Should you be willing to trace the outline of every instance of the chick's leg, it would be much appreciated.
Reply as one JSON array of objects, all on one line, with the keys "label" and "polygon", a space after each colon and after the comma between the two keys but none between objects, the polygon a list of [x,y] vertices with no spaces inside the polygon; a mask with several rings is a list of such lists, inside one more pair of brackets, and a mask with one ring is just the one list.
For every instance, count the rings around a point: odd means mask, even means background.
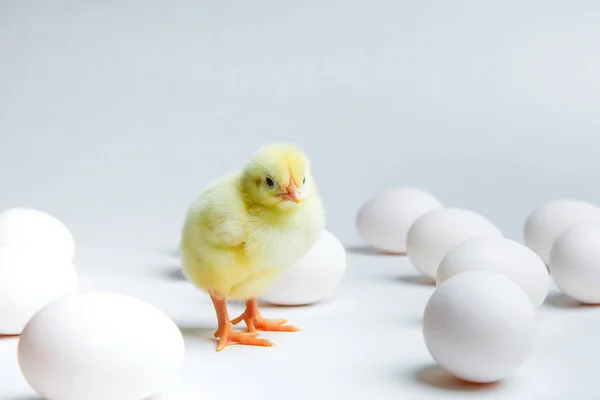
[{"label": "chick's leg", "polygon": [[273,346],[271,342],[265,339],[256,338],[257,334],[256,333],[238,332],[233,331],[232,325],[229,319],[226,303],[226,300],[216,297],[211,294],[211,298],[218,318],[218,329],[215,335],[219,340],[217,351],[221,351],[227,346],[235,344],[259,346],[268,347]]},{"label": "chick's leg", "polygon": [[267,320],[262,317],[259,311],[256,299],[250,299],[246,301],[246,310],[237,318],[231,321],[232,325],[236,325],[242,321],[245,321],[248,333],[253,333],[258,330],[263,331],[271,331],[292,332],[300,330],[296,327],[284,324],[288,321],[284,319],[280,320]]}]

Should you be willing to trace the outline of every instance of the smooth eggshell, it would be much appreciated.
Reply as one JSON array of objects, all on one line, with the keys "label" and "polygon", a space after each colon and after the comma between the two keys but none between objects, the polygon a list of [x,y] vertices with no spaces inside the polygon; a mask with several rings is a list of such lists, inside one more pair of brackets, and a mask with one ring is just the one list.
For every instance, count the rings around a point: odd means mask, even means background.
[{"label": "smooth eggshell", "polygon": [[440,366],[461,379],[469,381],[483,383],[501,380],[511,375],[522,365],[533,349],[536,336],[536,318],[534,308],[525,292],[508,278],[498,273],[486,271],[469,271],[454,276],[442,283],[435,291],[426,305],[423,321],[423,332],[426,346],[431,355]]},{"label": "smooth eggshell", "polygon": [[429,277],[435,279],[439,265],[446,253],[459,244],[467,240],[478,237],[502,237],[500,230],[488,219],[472,211],[456,208],[444,208],[432,211],[422,216],[414,223],[409,231],[407,241],[407,253],[412,263],[420,272]]},{"label": "smooth eggshell", "polygon": [[282,273],[277,279],[259,298],[272,304],[283,305],[304,305],[314,303],[331,297],[343,278],[346,270],[347,256],[343,244],[330,232],[324,229],[320,238],[309,252]]},{"label": "smooth eggshell", "polygon": [[71,262],[54,256],[40,249],[32,250],[28,245],[18,244],[0,246],[0,334],[10,335],[19,334],[32,316],[42,308],[53,301],[76,292],[78,287],[77,271]]},{"label": "smooth eggshell", "polygon": [[529,216],[525,224],[524,231],[524,243],[539,255],[547,265],[550,260],[550,252],[556,238],[565,230],[571,226],[580,222],[590,221],[595,222],[600,222],[600,207],[590,203],[578,200],[564,199],[559,199],[551,201],[540,206]]},{"label": "smooth eggshell", "polygon": [[551,275],[560,291],[570,297],[583,303],[600,304],[600,223],[594,222],[586,222],[573,225],[558,236],[551,250],[549,267]]},{"label": "smooth eggshell", "polygon": [[545,299],[549,289],[550,279],[546,266],[536,253],[520,243],[505,238],[485,237],[465,241],[448,252],[441,262],[437,272],[437,284],[439,285],[451,277],[460,273],[473,270],[481,270],[501,273],[518,285],[526,292],[535,307],[539,307]]},{"label": "smooth eggshell", "polygon": [[102,292],[86,292],[61,299],[44,308],[34,316],[24,329],[18,348],[19,363],[24,376],[33,389],[47,400],[141,400],[156,393],[166,392],[170,385],[177,380],[184,355],[184,342],[181,332],[172,320],[158,309],[139,300],[125,295]]},{"label": "smooth eggshell", "polygon": [[75,244],[73,236],[63,223],[53,216],[45,212],[33,209],[21,208],[13,208],[0,212],[0,245],[21,244],[26,244],[33,248],[47,247],[60,257],[72,261],[75,254]]},{"label": "smooth eggshell", "polygon": [[388,191],[370,199],[364,204],[357,215],[356,224],[357,231],[364,242],[384,252],[397,253],[406,253],[406,241],[408,231],[416,219],[428,212],[442,207],[441,202],[432,195],[418,188],[405,187]]}]

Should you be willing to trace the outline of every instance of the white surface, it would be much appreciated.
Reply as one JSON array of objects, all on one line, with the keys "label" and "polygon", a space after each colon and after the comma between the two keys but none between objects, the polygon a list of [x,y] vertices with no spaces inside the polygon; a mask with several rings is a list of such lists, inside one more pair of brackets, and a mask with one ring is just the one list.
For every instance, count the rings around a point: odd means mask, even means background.
[{"label": "white surface", "polygon": [[547,267],[537,254],[522,244],[506,238],[476,238],[462,243],[448,252],[441,262],[437,272],[436,281],[438,285],[453,276],[466,271],[478,270],[496,272],[500,273],[509,278],[526,292],[534,306],[538,307],[544,302],[549,290],[550,279]]},{"label": "white surface", "polygon": [[316,244],[309,252],[285,271],[260,297],[264,301],[278,305],[306,305],[331,298],[344,277],[347,267],[347,255],[343,245],[331,232],[324,230]]},{"label": "white surface", "polygon": [[452,277],[438,286],[425,307],[423,318],[423,332],[425,343],[432,357],[445,369],[458,377],[471,382],[486,383],[496,382],[515,374],[527,358],[533,349],[537,333],[535,310],[526,293],[512,280],[500,273],[487,271],[468,271]]},{"label": "white surface", "polygon": [[68,261],[72,261],[75,254],[75,244],[73,236],[65,225],[55,217],[43,211],[39,210],[23,208],[11,208],[13,209],[0,210],[0,245],[21,244],[28,244],[32,249],[39,248],[44,248],[52,251],[59,257],[63,258]]},{"label": "white surface", "polygon": [[[210,300],[185,281],[172,276],[178,271],[177,259],[141,246],[121,254],[123,260],[133,260],[145,252],[156,261],[128,262],[129,270],[119,272],[117,263],[106,269],[90,270],[84,274],[85,289],[97,288],[130,294],[156,306],[174,318],[184,333],[187,351],[180,385],[176,388],[179,398],[192,400],[197,398],[234,400],[239,398],[241,387],[249,388],[248,398],[275,400],[285,391],[287,399],[328,398],[364,399],[376,393],[382,399],[462,399],[467,398],[528,400],[535,398],[563,400],[568,397],[585,398],[596,391],[596,371],[593,367],[599,354],[596,343],[600,331],[597,309],[577,306],[553,292],[538,314],[539,333],[533,353],[516,376],[497,385],[478,388],[456,382],[437,368],[424,345],[421,329],[421,318],[426,303],[434,288],[426,284],[405,258],[357,253],[350,254],[348,274],[333,299],[325,303],[304,307],[262,308],[265,318],[288,318],[290,323],[302,329],[299,333],[263,333],[264,337],[274,341],[276,348],[230,347],[220,353],[214,352],[216,344],[212,338],[216,323]],[[14,349],[16,339],[2,339],[0,343],[0,367],[3,383],[0,387],[0,400],[36,399],[18,371]],[[242,305],[234,304],[229,307],[232,315],[243,311]],[[258,393],[267,386],[271,391]]]},{"label": "white surface", "polygon": [[[66,224],[77,239],[76,264],[85,287],[120,291],[153,303],[174,318],[184,330],[188,351],[177,399],[253,400],[327,398],[395,400],[464,399],[598,399],[600,309],[577,306],[552,291],[538,318],[540,332],[533,355],[514,379],[484,388],[460,385],[435,370],[424,346],[419,324],[425,302],[432,291],[405,258],[373,256],[353,247],[359,243],[354,220],[361,205],[375,193],[410,184],[428,190],[446,204],[470,209],[488,217],[510,238],[521,241],[524,221],[536,206],[555,198],[570,197],[597,203],[600,198],[600,100],[600,6],[597,1],[447,1],[365,0],[284,2],[273,0],[210,2],[184,0],[105,2],[95,0],[38,2],[0,1],[0,208],[24,206],[47,210]],[[268,349],[229,348],[217,355],[213,350],[214,313],[209,299],[185,282],[172,278],[181,267],[172,252],[177,245],[185,209],[209,180],[238,167],[258,145],[277,140],[295,141],[310,154],[327,213],[327,227],[350,249],[347,275],[332,301],[310,307],[264,309],[265,317],[287,317],[304,331],[294,334],[265,334],[279,346]],[[0,400],[27,400],[33,398],[14,364],[14,340],[0,341]],[[231,306],[232,315],[242,308]]]},{"label": "white surface", "polygon": [[177,326],[161,311],[130,296],[99,291],[80,294],[63,298],[45,307],[32,318],[23,331],[18,348],[19,365],[27,382],[41,394],[51,400],[127,400],[140,399],[159,393],[172,386],[178,376],[184,356],[184,340]]},{"label": "white surface", "polygon": [[583,303],[600,304],[600,223],[585,222],[577,224],[567,229],[559,235],[551,250],[549,268],[559,289],[565,294]]},{"label": "white surface", "polygon": [[523,238],[524,243],[538,254],[547,265],[550,260],[550,252],[555,241],[559,235],[571,226],[578,223],[587,221],[600,222],[600,208],[595,204],[579,200],[567,199],[555,199],[536,208],[525,222]]},{"label": "white surface", "polygon": [[437,270],[445,255],[455,247],[465,241],[479,237],[502,237],[502,232],[486,217],[472,211],[458,208],[443,208],[427,213],[415,221],[408,232],[407,243],[407,255],[415,267],[426,276],[436,280]]},{"label": "white surface", "polygon": [[356,228],[362,239],[366,244],[373,246],[385,252],[406,253],[406,241],[408,232],[413,223],[421,216],[430,211],[442,207],[440,201],[431,194],[418,188],[404,187],[394,189],[378,194],[367,201],[358,211],[356,219]]},{"label": "white surface", "polygon": [[43,307],[55,300],[75,292],[78,287],[78,280],[76,268],[72,263],[57,255],[50,249],[37,249],[29,244],[15,244],[11,245],[0,245],[0,334],[19,334],[32,316]]}]

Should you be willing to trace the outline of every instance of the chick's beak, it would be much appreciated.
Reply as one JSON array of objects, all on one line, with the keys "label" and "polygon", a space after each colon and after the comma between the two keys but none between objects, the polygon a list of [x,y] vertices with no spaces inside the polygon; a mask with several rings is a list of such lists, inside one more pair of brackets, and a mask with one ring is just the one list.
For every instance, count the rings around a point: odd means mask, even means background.
[{"label": "chick's beak", "polygon": [[301,200],[298,193],[297,187],[294,183],[293,181],[290,181],[285,190],[287,190],[285,192],[281,194],[282,199],[286,200],[291,201],[297,204],[301,202]]}]

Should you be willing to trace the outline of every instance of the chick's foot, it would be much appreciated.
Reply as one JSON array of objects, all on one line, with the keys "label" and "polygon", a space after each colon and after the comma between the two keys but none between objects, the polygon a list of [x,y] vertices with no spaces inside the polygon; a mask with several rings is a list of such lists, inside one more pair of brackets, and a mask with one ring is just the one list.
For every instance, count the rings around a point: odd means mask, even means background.
[{"label": "chick's foot", "polygon": [[268,340],[264,339],[257,338],[255,334],[249,334],[245,332],[236,332],[229,328],[225,328],[220,331],[218,337],[219,341],[217,351],[221,351],[230,345],[236,345],[234,344],[255,346],[270,347],[274,344]]},{"label": "chick's foot", "polygon": [[[259,333],[255,332],[236,332],[244,336],[255,337],[257,337]],[[216,330],[213,336],[216,338],[220,338],[223,333],[223,328],[220,328]],[[225,330],[230,329],[228,330],[232,330],[232,328],[225,328]]]},{"label": "chick's foot", "polygon": [[211,296],[218,320],[218,328],[214,336],[218,338],[218,342],[217,351],[221,351],[227,347],[227,346],[236,344],[269,347],[274,346],[271,342],[265,339],[261,339],[257,338],[258,334],[254,332],[235,332],[229,320],[225,299],[219,298],[212,295]]},{"label": "chick's foot", "polygon": [[232,325],[236,325],[243,321],[247,324],[247,333],[253,334],[257,331],[295,332],[299,330],[297,327],[284,324],[288,321],[284,319],[272,320],[264,319],[260,314],[257,303],[255,299],[251,299],[246,302],[246,310],[238,317],[231,321]]}]

